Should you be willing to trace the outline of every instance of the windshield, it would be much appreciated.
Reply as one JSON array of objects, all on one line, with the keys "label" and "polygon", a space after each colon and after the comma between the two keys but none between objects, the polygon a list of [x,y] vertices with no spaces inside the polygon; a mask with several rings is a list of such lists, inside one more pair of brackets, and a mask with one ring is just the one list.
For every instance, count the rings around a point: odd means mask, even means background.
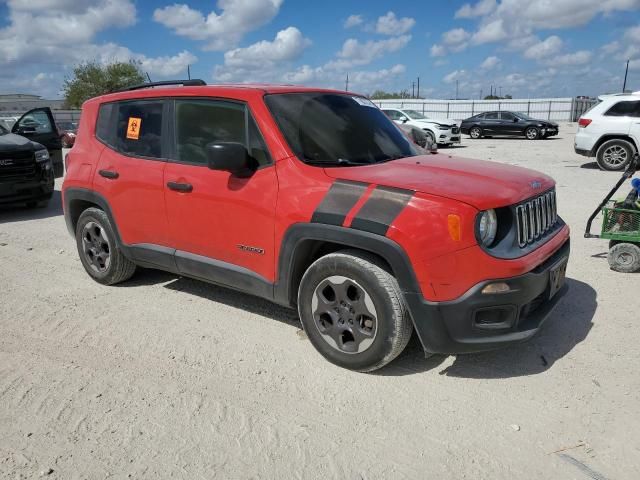
[{"label": "windshield", "polygon": [[413,110],[404,110],[405,113],[408,114],[411,119],[428,119],[428,117],[422,114],[417,111]]},{"label": "windshield", "polygon": [[273,94],[265,96],[265,101],[292,150],[304,162],[314,164],[351,165],[356,164],[371,164],[406,157],[418,155],[417,151],[409,140],[375,105],[365,98],[340,94],[312,92],[307,93]]}]

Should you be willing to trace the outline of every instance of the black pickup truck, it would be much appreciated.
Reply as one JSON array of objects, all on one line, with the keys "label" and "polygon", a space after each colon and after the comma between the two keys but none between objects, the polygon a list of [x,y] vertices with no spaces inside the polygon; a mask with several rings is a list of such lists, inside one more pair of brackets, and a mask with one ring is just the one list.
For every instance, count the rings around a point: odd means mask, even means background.
[{"label": "black pickup truck", "polygon": [[25,113],[13,126],[10,131],[0,124],[0,204],[14,203],[23,203],[30,207],[42,207],[46,205],[52,196],[54,188],[54,179],[62,176],[64,172],[61,142],[52,112],[49,108],[38,108]]}]

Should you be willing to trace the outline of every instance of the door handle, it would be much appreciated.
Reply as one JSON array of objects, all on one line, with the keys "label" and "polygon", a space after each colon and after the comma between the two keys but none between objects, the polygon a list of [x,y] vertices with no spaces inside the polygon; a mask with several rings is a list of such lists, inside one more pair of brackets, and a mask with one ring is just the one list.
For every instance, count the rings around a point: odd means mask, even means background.
[{"label": "door handle", "polygon": [[105,178],[112,179],[117,179],[119,176],[118,172],[114,171],[106,170],[100,170],[99,173],[99,175]]},{"label": "door handle", "polygon": [[172,190],[180,192],[187,193],[191,192],[193,190],[193,186],[192,185],[188,183],[168,182],[167,187]]}]

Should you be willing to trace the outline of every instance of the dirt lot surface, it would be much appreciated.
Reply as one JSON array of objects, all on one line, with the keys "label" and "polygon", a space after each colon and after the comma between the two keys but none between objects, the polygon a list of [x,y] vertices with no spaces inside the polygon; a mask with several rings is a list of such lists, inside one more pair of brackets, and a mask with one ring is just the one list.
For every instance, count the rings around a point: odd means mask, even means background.
[{"label": "dirt lot surface", "polygon": [[559,138],[534,142],[516,139],[463,140],[463,146],[442,152],[532,167],[557,178],[560,212],[573,229],[572,252],[568,274],[570,290],[540,334],[530,342],[504,350],[477,355],[424,358],[418,343],[413,341],[403,355],[377,374],[356,374],[331,365],[317,354],[301,332],[296,314],[243,294],[159,272],[144,270],[120,287],[103,287],[91,281],[82,268],[62,216],[59,191],[47,210],[0,209],[0,478],[174,478],[197,479],[229,478],[446,479],[640,479],[640,309],[638,276],[610,272],[606,260],[607,242],[581,238],[587,216],[620,175],[598,171],[588,160],[573,153],[574,125],[562,125]]}]

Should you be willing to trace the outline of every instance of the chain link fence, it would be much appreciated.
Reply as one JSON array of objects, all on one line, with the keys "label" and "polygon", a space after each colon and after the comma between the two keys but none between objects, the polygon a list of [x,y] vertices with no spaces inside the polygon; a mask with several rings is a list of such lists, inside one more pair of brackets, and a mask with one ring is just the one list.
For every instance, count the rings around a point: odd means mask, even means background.
[{"label": "chain link fence", "polygon": [[483,112],[504,110],[522,113],[540,119],[575,122],[580,116],[598,101],[594,99],[572,98],[553,98],[549,99],[512,99],[490,100],[433,100],[399,99],[377,100],[373,101],[380,107],[413,109],[427,116],[438,118],[447,118],[457,120],[462,120]]}]

